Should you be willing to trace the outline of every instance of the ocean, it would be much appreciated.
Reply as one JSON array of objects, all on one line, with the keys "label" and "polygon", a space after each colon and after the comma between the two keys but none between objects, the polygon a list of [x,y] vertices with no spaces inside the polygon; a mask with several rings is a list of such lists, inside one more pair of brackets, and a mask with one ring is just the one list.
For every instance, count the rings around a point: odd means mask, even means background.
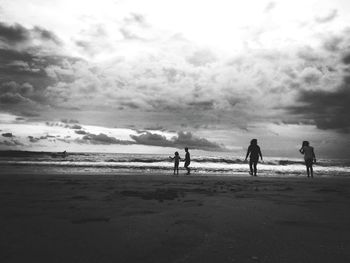
[{"label": "ocean", "polygon": [[[168,155],[160,154],[131,154],[109,153],[68,153],[65,157],[62,153],[52,152],[8,151],[0,151],[0,172],[9,170],[18,171],[57,173],[98,173],[102,174],[109,173],[120,173],[165,174],[173,174],[173,163]],[[249,176],[249,164],[241,157],[237,157],[226,155],[218,156],[218,153],[208,153],[200,155],[191,155],[191,167],[193,175],[202,175]],[[305,176],[306,172],[302,156],[299,159],[264,157],[264,162],[258,163],[258,176],[271,177],[288,177]],[[314,173],[315,177],[320,176],[324,177],[343,176],[350,176],[350,160],[320,159],[314,166]],[[180,175],[185,173],[183,166],[183,161],[180,164]]]}]

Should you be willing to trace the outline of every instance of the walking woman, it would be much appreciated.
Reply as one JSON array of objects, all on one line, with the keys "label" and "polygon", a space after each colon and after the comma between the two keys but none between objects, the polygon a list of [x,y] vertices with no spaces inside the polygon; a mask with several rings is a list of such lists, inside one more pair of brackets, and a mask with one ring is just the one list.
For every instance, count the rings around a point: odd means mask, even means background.
[{"label": "walking woman", "polygon": [[313,163],[316,163],[316,157],[314,152],[314,148],[311,146],[310,146],[308,141],[303,141],[301,149],[300,148],[299,152],[304,155],[304,158],[307,171],[307,177],[309,178],[311,173],[311,178],[313,178]]},{"label": "walking woman", "polygon": [[250,175],[258,176],[257,175],[257,164],[260,156],[262,162],[263,160],[262,154],[260,148],[257,143],[257,139],[252,139],[248,148],[245,160],[246,161],[249,155],[250,159],[249,163],[250,171]]}]

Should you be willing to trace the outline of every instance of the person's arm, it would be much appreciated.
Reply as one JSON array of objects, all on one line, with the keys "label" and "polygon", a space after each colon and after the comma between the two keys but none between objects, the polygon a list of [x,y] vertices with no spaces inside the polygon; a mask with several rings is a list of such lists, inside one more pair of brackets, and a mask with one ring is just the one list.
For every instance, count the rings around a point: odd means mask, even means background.
[{"label": "person's arm", "polygon": [[248,157],[250,152],[250,147],[248,147],[245,159],[246,161]]},{"label": "person's arm", "polygon": [[259,149],[259,153],[261,160],[262,162],[263,160],[262,154],[260,148]]},{"label": "person's arm", "polygon": [[313,160],[315,164],[316,162],[316,157],[314,151],[314,149],[312,149]]},{"label": "person's arm", "polygon": [[300,153],[303,154],[304,154],[304,148],[302,146],[299,150]]}]

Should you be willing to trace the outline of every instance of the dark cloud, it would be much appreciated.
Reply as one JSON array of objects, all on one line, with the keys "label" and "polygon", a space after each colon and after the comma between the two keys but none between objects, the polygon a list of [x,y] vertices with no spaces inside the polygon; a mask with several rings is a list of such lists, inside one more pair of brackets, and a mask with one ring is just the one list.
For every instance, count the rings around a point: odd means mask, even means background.
[{"label": "dark cloud", "polygon": [[157,125],[153,126],[148,126],[143,129],[148,130],[152,130],[165,131],[166,130],[163,126]]},{"label": "dark cloud", "polygon": [[79,130],[83,127],[82,126],[75,124],[71,126],[69,126],[69,128]]},{"label": "dark cloud", "polygon": [[218,144],[210,141],[204,138],[200,138],[195,136],[190,132],[178,132],[178,136],[173,138],[174,140],[174,144],[183,147],[188,147],[197,149],[210,150],[223,150],[223,148]]},{"label": "dark cloud", "polygon": [[12,104],[17,104],[21,103],[32,102],[27,98],[23,97],[21,94],[17,93],[5,93],[0,95],[0,102],[3,104],[9,105]]},{"label": "dark cloud", "polygon": [[61,119],[62,124],[63,123],[70,124],[77,124],[80,122],[78,120],[72,119]]},{"label": "dark cloud", "polygon": [[41,138],[37,138],[32,136],[28,136],[29,141],[33,143],[35,143],[39,141],[40,139]]},{"label": "dark cloud", "polygon": [[9,93],[17,92],[18,88],[18,84],[16,82],[12,81],[10,82],[2,83],[0,87],[0,93],[6,93],[11,92]]},{"label": "dark cloud", "polygon": [[201,110],[209,110],[214,108],[214,101],[212,100],[204,100],[202,101],[193,101],[188,103],[188,106]]},{"label": "dark cloud", "polygon": [[146,131],[139,135],[131,135],[129,136],[139,144],[157,146],[182,148],[187,147],[195,149],[210,150],[214,150],[221,151],[225,149],[218,144],[211,142],[204,138],[200,138],[194,135],[190,132],[178,132],[177,136],[175,136],[169,140],[164,136]]},{"label": "dark cloud", "polygon": [[315,19],[316,22],[321,23],[327,23],[333,21],[338,15],[338,11],[336,9],[332,9],[334,10],[331,10],[326,14],[322,16],[317,16]]},{"label": "dark cloud", "polygon": [[322,72],[320,72],[317,68],[309,67],[310,68],[306,68],[301,72],[301,76],[300,76],[304,83],[309,84],[315,84],[319,82],[322,77]]},{"label": "dark cloud", "polygon": [[344,56],[342,60],[343,63],[347,65],[349,65],[350,63],[350,54],[348,54]]},{"label": "dark cloud", "polygon": [[327,38],[323,44],[323,47],[328,51],[333,52],[337,52],[341,50],[341,45],[344,40],[345,39],[341,36],[330,36],[328,39]]},{"label": "dark cloud", "polygon": [[11,146],[19,146],[24,145],[16,139],[15,140],[15,136],[10,132],[6,133],[2,133],[2,137],[6,138],[6,140],[2,141],[0,141],[0,145]]},{"label": "dark cloud", "polygon": [[2,136],[5,137],[10,138],[14,137],[12,133],[3,133]]},{"label": "dark cloud", "polygon": [[2,141],[0,141],[0,145],[11,146],[23,146],[23,144],[17,140],[13,139],[9,141],[8,140]]},{"label": "dark cloud", "polygon": [[77,125],[78,121],[76,120],[67,119],[63,119],[59,122],[46,122],[44,123],[48,126],[54,127],[55,126],[66,128],[78,130],[82,129],[82,126],[78,124]]},{"label": "dark cloud", "polygon": [[165,136],[148,132],[147,131],[139,135],[131,135],[129,136],[139,144],[148,145],[158,146],[169,147],[174,146],[173,142],[167,139]]},{"label": "dark cloud", "polygon": [[41,39],[45,40],[52,41],[58,45],[61,45],[62,43],[58,37],[52,32],[43,28],[36,26],[35,28],[34,26],[33,32],[38,35]]},{"label": "dark cloud", "polygon": [[32,85],[29,83],[24,83],[19,87],[19,91],[21,94],[28,95],[29,95],[33,93],[34,89],[33,85]]},{"label": "dark cloud", "polygon": [[322,57],[320,53],[314,49],[308,46],[305,47],[299,50],[297,54],[299,58],[300,58],[308,62],[315,63],[320,61]]},{"label": "dark cloud", "polygon": [[[23,77],[28,78],[33,77],[31,78],[47,78],[52,81],[52,79],[48,71],[54,69],[57,71],[61,70],[62,73],[66,73],[67,69],[66,68],[73,64],[82,60],[77,58],[64,56],[50,55],[43,55],[36,53],[33,51],[29,52],[24,50],[20,51],[7,48],[0,48],[0,69],[10,78],[17,81],[23,79]],[[5,76],[0,76],[0,81],[6,80]],[[54,83],[47,83],[47,80],[44,84],[46,86]],[[57,76],[61,79],[61,75]],[[43,79],[39,80],[43,82]],[[54,68],[52,69],[52,65]]]},{"label": "dark cloud", "polygon": [[59,139],[60,141],[60,139],[55,136],[47,134],[47,135],[40,136],[40,137],[29,136],[26,138],[28,138],[30,142],[35,143],[41,140],[49,140],[53,141],[51,140],[56,141],[54,140]]},{"label": "dark cloud", "polygon": [[37,26],[31,29],[28,29],[19,24],[10,25],[2,22],[0,22],[0,39],[1,41],[11,45],[30,41],[35,39],[36,40],[51,41],[58,45],[61,45],[61,41],[58,38],[54,33],[43,28]]},{"label": "dark cloud", "polygon": [[25,28],[22,26],[18,24],[10,25],[0,22],[0,38],[2,41],[6,41],[10,43],[20,42],[28,40],[28,39],[30,36],[29,31]]},{"label": "dark cloud", "polygon": [[[301,89],[299,92],[298,102],[300,104],[288,108],[292,114],[297,114],[300,118],[299,123],[308,123],[313,122],[318,128],[327,130],[328,129],[332,129],[344,132],[350,132],[350,119],[348,115],[350,111],[350,76],[346,67],[344,71],[345,75],[341,85],[335,90],[307,90]],[[319,73],[313,74],[318,70],[314,69],[309,71],[310,75],[307,75],[310,81],[317,81]],[[350,64],[350,56],[348,52],[341,61],[346,65]]]},{"label": "dark cloud", "polygon": [[46,66],[39,58],[38,56],[32,55],[26,52],[15,51],[8,49],[0,49],[0,70],[2,74],[0,76],[0,83],[14,81],[21,83],[26,82],[30,83],[36,86],[42,87],[50,84],[49,79],[47,75],[44,70]]},{"label": "dark cloud", "polygon": [[27,117],[37,117],[41,116],[39,113],[35,112],[21,111],[20,115]]},{"label": "dark cloud", "polygon": [[46,134],[48,135],[40,136],[41,141],[42,140],[48,139],[52,138],[56,138],[57,137],[52,135]]},{"label": "dark cloud", "polygon": [[[32,111],[36,109],[38,110],[47,105],[56,106],[57,103],[49,96],[50,94],[46,92],[47,88],[62,80],[68,80],[69,77],[63,75],[67,63],[74,63],[77,61],[73,58],[56,56],[47,56],[33,55],[24,51],[23,52],[6,49],[0,49],[0,90],[1,102],[7,105],[13,105],[22,102],[27,102],[27,106],[22,105],[24,111]],[[18,107],[16,108],[8,108],[8,110],[16,113],[19,109]],[[50,74],[54,71],[54,74]]]},{"label": "dark cloud", "polygon": [[123,101],[119,103],[121,104],[119,105],[130,108],[131,109],[138,109],[142,107],[137,103],[132,101]]},{"label": "dark cloud", "polygon": [[49,121],[45,122],[46,125],[52,127],[56,126],[60,127],[64,127],[67,125],[60,122],[47,122]]},{"label": "dark cloud", "polygon": [[299,114],[302,123],[305,120],[313,120],[319,129],[333,129],[345,132],[350,132],[350,120],[349,116],[350,108],[350,76],[349,79],[345,79],[344,83],[337,91],[301,91],[299,95],[299,101],[304,104],[301,106],[290,107],[290,111],[294,114]]},{"label": "dark cloud", "polygon": [[8,49],[0,48],[0,60],[3,64],[7,64],[13,61],[20,61],[31,62],[36,58],[37,58],[36,56],[24,51],[20,51]]},{"label": "dark cloud", "polygon": [[28,83],[18,84],[18,83],[14,81],[9,81],[11,82],[6,82],[1,84],[0,87],[0,94],[12,93],[13,94],[19,94],[23,96],[29,96],[33,94],[34,88],[30,83]]},{"label": "dark cloud", "polygon": [[75,133],[81,135],[85,135],[88,133],[86,131],[82,130],[76,130]]},{"label": "dark cloud", "polygon": [[62,43],[54,33],[39,26],[35,26],[31,28],[27,28],[19,24],[7,24],[0,21],[0,103],[0,109],[5,109],[14,113],[18,113],[20,104],[21,111],[25,112],[41,110],[48,105],[52,106],[63,105],[58,103],[50,97],[50,93],[45,92],[48,87],[53,86],[61,81],[72,82],[74,78],[73,72],[70,72],[71,65],[82,60],[71,57],[49,54],[57,54],[58,48],[62,48]]},{"label": "dark cloud", "polygon": [[82,137],[82,139],[80,139],[76,140],[80,143],[100,144],[105,144],[107,145],[112,144],[116,144],[127,145],[134,144],[134,142],[125,140],[120,140],[102,133],[98,134],[87,133],[87,134]]}]

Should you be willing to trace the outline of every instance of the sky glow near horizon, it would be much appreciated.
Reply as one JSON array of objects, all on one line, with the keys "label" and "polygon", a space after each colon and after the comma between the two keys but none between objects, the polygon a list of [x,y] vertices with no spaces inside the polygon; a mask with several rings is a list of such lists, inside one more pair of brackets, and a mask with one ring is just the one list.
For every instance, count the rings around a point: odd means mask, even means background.
[{"label": "sky glow near horizon", "polygon": [[[170,148],[181,148],[187,143],[200,150],[244,152],[251,138],[257,138],[267,154],[275,156],[297,156],[297,150],[302,140],[309,140],[323,157],[345,158],[350,155],[350,121],[347,115],[350,110],[350,5],[346,0],[301,1],[200,1],[120,0],[88,1],[0,0],[0,133],[0,149],[92,151],[168,152]],[[81,129],[71,127],[77,124]]]}]

